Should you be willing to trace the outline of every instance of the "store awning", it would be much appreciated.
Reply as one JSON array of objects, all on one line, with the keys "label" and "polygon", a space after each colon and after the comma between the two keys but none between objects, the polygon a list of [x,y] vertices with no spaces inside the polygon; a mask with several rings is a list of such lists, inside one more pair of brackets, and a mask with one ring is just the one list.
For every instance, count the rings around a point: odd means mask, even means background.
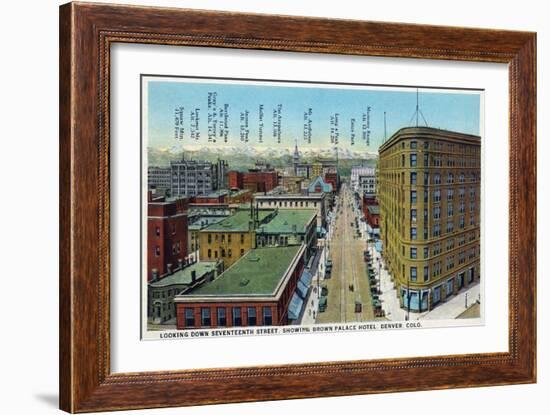
[{"label": "store awning", "polygon": [[291,320],[298,320],[300,316],[303,304],[303,300],[300,297],[297,292],[295,292],[290,302],[288,310],[288,319]]},{"label": "store awning", "polygon": [[297,284],[297,288],[296,291],[299,295],[301,298],[305,300],[309,289],[309,287],[301,281],[303,280],[299,280]]},{"label": "store awning", "polygon": [[323,227],[321,226],[316,228],[316,231],[318,235],[322,235],[323,236],[327,234],[327,230]]},{"label": "store awning", "polygon": [[301,277],[300,275],[299,281],[300,281],[306,285],[306,287],[309,287],[311,283],[313,276],[307,269],[303,271]]}]

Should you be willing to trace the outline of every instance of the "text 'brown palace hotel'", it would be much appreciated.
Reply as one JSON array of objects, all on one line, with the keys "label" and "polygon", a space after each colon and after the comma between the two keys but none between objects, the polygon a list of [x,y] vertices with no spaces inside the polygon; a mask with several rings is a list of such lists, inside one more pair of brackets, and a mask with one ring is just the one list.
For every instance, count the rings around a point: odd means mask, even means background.
[{"label": "text 'brown palace hotel'", "polygon": [[380,205],[381,235],[386,263],[395,283],[402,307],[414,311],[423,311],[434,308],[441,301],[480,279],[480,136],[472,135],[426,127],[408,127],[399,130],[379,148],[378,195]]}]

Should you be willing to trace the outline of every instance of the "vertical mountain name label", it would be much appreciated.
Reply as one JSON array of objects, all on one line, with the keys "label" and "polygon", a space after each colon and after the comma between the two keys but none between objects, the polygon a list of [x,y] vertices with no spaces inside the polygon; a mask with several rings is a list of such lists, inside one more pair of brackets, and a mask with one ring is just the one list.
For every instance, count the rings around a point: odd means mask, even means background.
[{"label": "vertical mountain name label", "polygon": [[371,128],[370,119],[371,110],[371,106],[367,106],[367,111],[362,114],[362,140],[367,147],[370,145]]},{"label": "vertical mountain name label", "polygon": [[264,142],[264,114],[265,116],[264,109],[264,105],[259,103],[258,108],[258,143],[261,144]]},{"label": "vertical mountain name label", "polygon": [[278,104],[273,110],[273,137],[279,145],[281,143],[282,129],[282,114],[283,106],[282,104]]},{"label": "vertical mountain name label", "polygon": [[340,120],[339,122],[340,115],[339,113],[335,113],[330,116],[330,136],[331,144],[336,145],[338,145],[339,141],[340,133]]},{"label": "vertical mountain name label", "polygon": [[184,121],[183,122],[185,107],[183,106],[179,106],[174,109],[174,139],[177,140],[183,140],[185,132]]}]

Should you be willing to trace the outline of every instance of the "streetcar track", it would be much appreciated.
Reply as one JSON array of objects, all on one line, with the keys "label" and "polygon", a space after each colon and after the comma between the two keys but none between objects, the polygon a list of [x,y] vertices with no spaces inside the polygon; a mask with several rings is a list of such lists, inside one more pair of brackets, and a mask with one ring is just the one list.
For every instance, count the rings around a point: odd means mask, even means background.
[{"label": "streetcar track", "polygon": [[[340,293],[341,291],[340,307],[341,321],[345,323],[347,319],[346,316],[346,309],[347,303],[346,303],[345,280],[345,263],[344,248],[346,236],[346,223],[342,224],[342,217],[340,221],[340,226],[343,226],[344,235],[340,245],[341,268],[340,269],[341,288]],[[345,209],[345,199],[346,198],[342,197],[342,209]]]}]

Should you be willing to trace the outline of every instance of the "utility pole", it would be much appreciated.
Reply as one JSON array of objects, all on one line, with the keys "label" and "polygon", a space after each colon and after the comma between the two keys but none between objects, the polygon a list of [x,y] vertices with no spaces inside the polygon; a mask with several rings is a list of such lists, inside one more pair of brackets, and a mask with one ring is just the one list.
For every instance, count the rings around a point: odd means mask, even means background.
[{"label": "utility pole", "polygon": [[418,127],[418,123],[419,107],[419,91],[417,87],[416,92],[416,127]]}]

